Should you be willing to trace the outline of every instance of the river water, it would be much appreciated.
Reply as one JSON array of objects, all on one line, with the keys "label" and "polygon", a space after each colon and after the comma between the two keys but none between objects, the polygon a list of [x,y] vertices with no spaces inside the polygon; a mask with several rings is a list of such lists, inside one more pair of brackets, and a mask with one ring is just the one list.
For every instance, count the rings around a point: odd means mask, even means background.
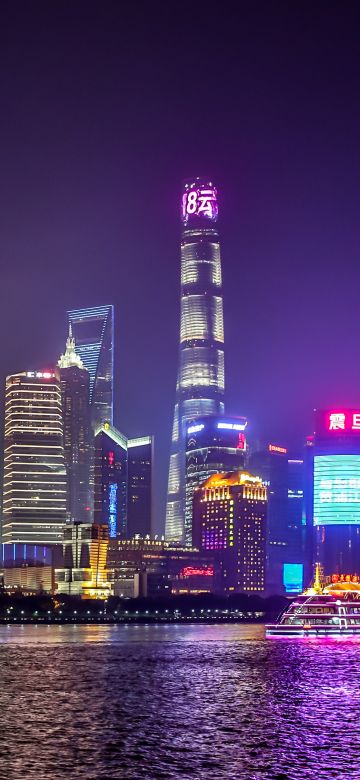
[{"label": "river water", "polygon": [[0,626],[0,780],[101,780],[180,779],[205,780],[318,780],[360,778],[359,710],[360,706],[360,641],[346,639],[264,640],[264,627],[257,625],[124,625],[120,626]]}]

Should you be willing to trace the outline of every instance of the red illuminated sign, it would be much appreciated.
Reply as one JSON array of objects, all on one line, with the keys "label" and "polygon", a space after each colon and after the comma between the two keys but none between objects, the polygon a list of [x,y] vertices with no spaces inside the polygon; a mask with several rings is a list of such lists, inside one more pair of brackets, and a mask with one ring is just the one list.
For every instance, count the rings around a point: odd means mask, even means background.
[{"label": "red illuminated sign", "polygon": [[188,566],[190,567],[184,567],[180,572],[180,577],[201,576],[214,576],[214,569],[212,566],[206,567],[199,567],[199,568]]},{"label": "red illuminated sign", "polygon": [[114,463],[114,452],[112,451],[111,450],[108,454],[108,461],[110,466],[112,466]]},{"label": "red illuminated sign", "polygon": [[281,447],[277,445],[269,444],[268,447],[269,452],[274,452],[282,454],[287,454],[287,449],[283,447]]},{"label": "red illuminated sign", "polygon": [[246,450],[246,439],[244,433],[239,433],[238,440],[238,442],[236,448],[242,450]]},{"label": "red illuminated sign", "polygon": [[346,582],[359,583],[359,577],[358,575],[342,574],[335,574],[331,575],[331,582],[334,583],[341,583]]},{"label": "red illuminated sign", "polygon": [[337,409],[333,410],[316,411],[316,433],[324,433],[330,436],[345,435],[350,435],[360,433],[360,409]]}]

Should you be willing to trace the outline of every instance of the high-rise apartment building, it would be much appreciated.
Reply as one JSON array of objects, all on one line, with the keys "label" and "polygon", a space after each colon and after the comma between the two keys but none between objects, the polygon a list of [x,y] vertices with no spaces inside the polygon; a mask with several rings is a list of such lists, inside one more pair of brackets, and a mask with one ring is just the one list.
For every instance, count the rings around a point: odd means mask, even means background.
[{"label": "high-rise apartment building", "polygon": [[185,509],[185,441],[187,425],[199,416],[223,414],[224,408],[224,337],[221,266],[219,237],[217,229],[218,206],[217,191],[212,182],[206,179],[197,178],[185,183],[182,198],[181,277],[180,339],[179,361],[169,471],[166,517],[166,538],[176,541],[184,539]]},{"label": "high-rise apartment building", "polygon": [[204,482],[213,474],[224,472],[243,470],[245,466],[247,447],[246,437],[247,419],[243,417],[233,418],[218,416],[198,418],[187,426],[186,437],[186,493],[184,541],[186,545],[192,546],[192,533],[193,499],[195,489]]},{"label": "high-rise apartment building", "polygon": [[2,538],[4,544],[17,543],[53,545],[61,542],[66,521],[67,489],[64,455],[62,401],[59,375],[56,370],[42,371],[29,371],[8,376],[6,380],[5,403],[5,428]]},{"label": "high-rise apartment building", "polygon": [[92,437],[90,415],[89,382],[89,373],[83,364],[75,349],[75,339],[73,338],[70,324],[65,353],[58,362],[62,396],[64,435],[64,451],[67,476],[67,518],[69,522],[89,522],[91,515],[92,492],[90,485],[90,466],[92,450]]},{"label": "high-rise apartment building", "polygon": [[213,552],[221,563],[222,584],[224,593],[240,592],[263,593],[265,589],[266,555],[266,534],[267,490],[261,479],[246,472],[239,472],[213,475],[194,492],[193,545],[201,550]]},{"label": "high-rise apartment building", "polygon": [[91,413],[93,429],[106,422],[113,423],[113,392],[114,380],[113,376],[114,344],[114,309],[112,305],[89,308],[68,311],[68,318],[76,344],[76,350],[84,366],[89,372]]},{"label": "high-rise apartment building", "polygon": [[127,440],[128,451],[128,490],[127,513],[127,537],[132,538],[136,535],[144,536],[151,535],[152,529],[152,498],[153,454],[153,436],[147,436]]}]

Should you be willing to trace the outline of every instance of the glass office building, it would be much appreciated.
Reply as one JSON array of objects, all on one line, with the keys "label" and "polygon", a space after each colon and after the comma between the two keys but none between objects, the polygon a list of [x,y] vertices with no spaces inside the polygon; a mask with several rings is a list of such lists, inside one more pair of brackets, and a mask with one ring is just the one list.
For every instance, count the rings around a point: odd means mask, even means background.
[{"label": "glass office building", "polygon": [[125,537],[127,524],[127,439],[115,428],[106,423],[95,431],[95,455],[94,518],[94,522],[99,525],[103,525],[108,527],[109,538]]},{"label": "glass office building", "polygon": [[210,180],[197,178],[184,184],[182,199],[181,281],[180,338],[179,362],[171,446],[166,513],[166,538],[173,541],[184,540],[185,518],[185,437],[188,424],[199,416],[223,414],[224,408],[224,338],[221,263],[219,237],[216,224],[218,215],[217,190]]},{"label": "glass office building", "polygon": [[147,436],[127,440],[128,451],[128,491],[127,514],[127,537],[130,539],[137,535],[144,536],[151,535],[152,529],[152,485],[153,463],[153,436]]},{"label": "glass office building", "polygon": [[184,541],[186,545],[191,546],[192,542],[193,498],[195,489],[212,475],[221,472],[226,472],[242,470],[245,465],[247,444],[245,433],[247,426],[247,418],[231,418],[220,416],[199,418],[188,426],[186,433],[186,493],[185,516],[185,528]]},{"label": "glass office building", "polygon": [[66,344],[66,350],[58,362],[62,397],[64,436],[64,452],[67,477],[67,521],[87,523],[91,520],[92,513],[91,508],[93,497],[93,493],[90,475],[91,457],[93,452],[90,416],[89,391],[89,373],[76,353],[75,344],[70,325],[69,334]]},{"label": "glass office building", "polygon": [[113,423],[113,386],[114,382],[113,373],[114,351],[114,309],[112,305],[82,309],[68,311],[68,318],[76,344],[76,350],[85,368],[89,371],[91,413],[93,429],[106,422]]},{"label": "glass office building", "polygon": [[136,535],[150,535],[152,526],[152,486],[153,464],[153,436],[146,436],[133,439],[128,439],[114,427],[106,423],[95,430],[95,470],[94,515],[95,523],[108,526],[110,538],[132,538]]},{"label": "glass office building", "polygon": [[307,548],[312,554],[312,564],[319,563],[325,576],[336,574],[360,574],[360,409],[334,409],[332,410],[317,410],[315,414],[315,434],[307,443],[307,479],[306,483],[307,503],[307,530],[310,543]]},{"label": "glass office building", "polygon": [[15,543],[51,545],[61,543],[66,522],[67,488],[63,440],[63,422],[60,380],[57,370],[25,372],[8,376],[6,380],[3,501],[2,540],[5,544]]}]

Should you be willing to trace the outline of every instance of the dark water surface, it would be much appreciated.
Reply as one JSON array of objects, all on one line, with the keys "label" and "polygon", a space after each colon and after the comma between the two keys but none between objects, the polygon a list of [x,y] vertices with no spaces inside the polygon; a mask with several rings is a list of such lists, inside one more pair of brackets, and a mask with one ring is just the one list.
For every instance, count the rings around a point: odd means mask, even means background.
[{"label": "dark water surface", "polygon": [[0,780],[42,779],[121,780],[189,778],[193,780],[259,780],[320,780],[360,778],[360,640],[264,640],[264,627],[224,625],[132,626],[25,626],[0,627]]}]

